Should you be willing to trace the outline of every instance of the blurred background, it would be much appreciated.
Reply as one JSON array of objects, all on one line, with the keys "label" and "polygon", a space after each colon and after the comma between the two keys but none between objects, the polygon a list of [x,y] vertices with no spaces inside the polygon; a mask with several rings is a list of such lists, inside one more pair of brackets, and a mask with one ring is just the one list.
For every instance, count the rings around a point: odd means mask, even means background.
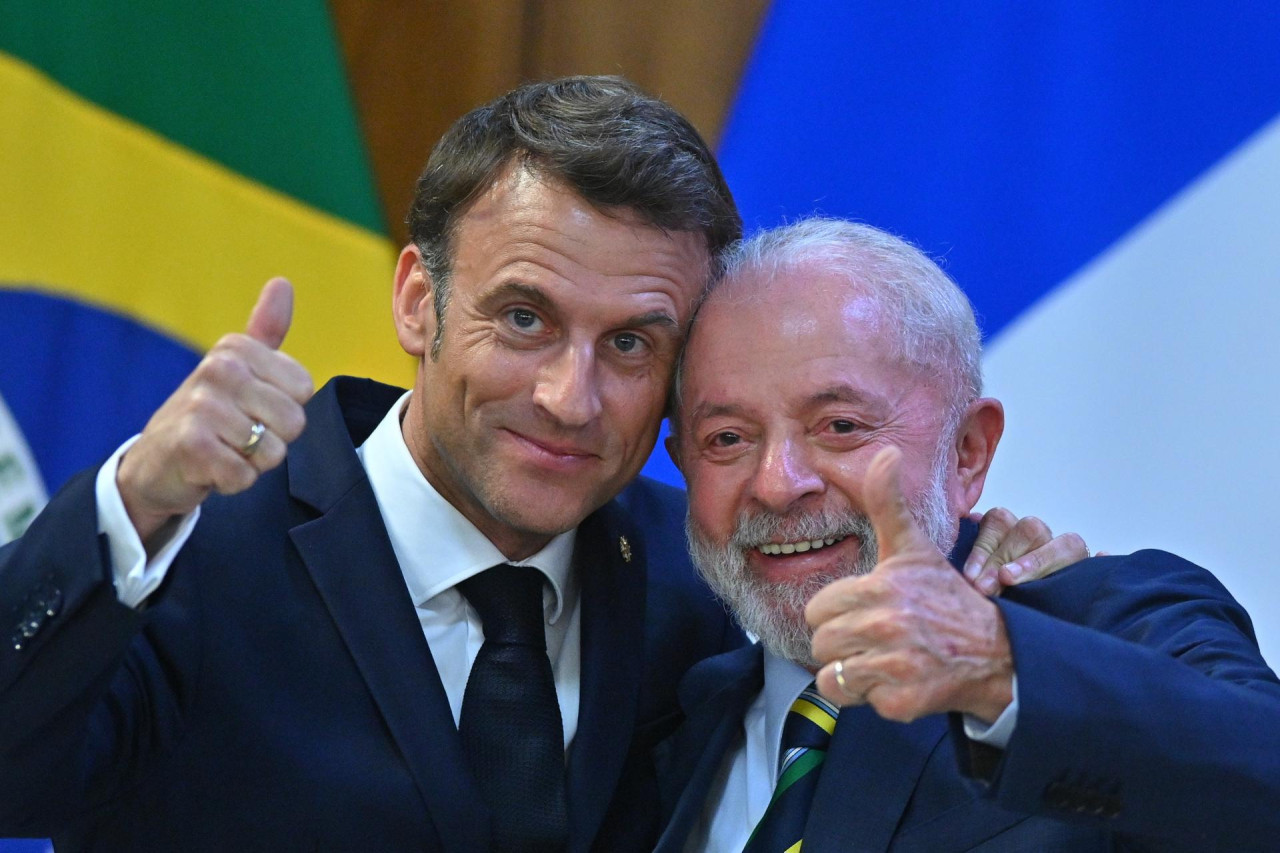
[{"label": "blurred background", "polygon": [[[1083,0],[928,3],[770,0],[377,0],[122,2],[0,0],[0,542],[17,535],[70,473],[98,461],[137,430],[221,333],[240,329],[264,279],[282,273],[299,289],[294,328],[286,345],[318,379],[349,372],[407,385],[412,368],[392,337],[389,279],[415,177],[440,132],[462,113],[525,80],[578,73],[624,74],[685,112],[715,147],[751,230],[817,211],[866,221],[904,235],[938,258],[974,300],[987,340],[988,392],[1004,400],[1009,423],[982,506],[1001,504],[1083,534],[1092,548],[1119,551],[1161,546],[1213,569],[1253,613],[1265,655],[1280,663],[1280,582],[1271,524],[1279,509],[1280,453],[1274,445],[1280,402],[1280,9],[1272,2],[1138,4]],[[678,482],[667,459],[655,456],[647,472]],[[0,842],[0,851],[44,849],[39,842]]]}]

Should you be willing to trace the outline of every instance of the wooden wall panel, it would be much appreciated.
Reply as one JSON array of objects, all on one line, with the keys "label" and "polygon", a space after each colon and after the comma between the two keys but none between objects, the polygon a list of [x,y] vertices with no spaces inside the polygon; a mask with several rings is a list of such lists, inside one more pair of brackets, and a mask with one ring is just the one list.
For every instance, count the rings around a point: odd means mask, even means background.
[{"label": "wooden wall panel", "polygon": [[753,47],[766,0],[563,0],[541,4],[541,13],[534,19],[537,74],[545,77],[579,73],[623,74],[680,109],[714,146],[739,84],[742,69]]},{"label": "wooden wall panel", "polygon": [[330,0],[389,228],[397,243],[405,240],[403,221],[416,177],[436,140],[458,116],[526,80],[585,73],[622,74],[681,109],[714,146],[730,106],[768,0],[463,0]]}]

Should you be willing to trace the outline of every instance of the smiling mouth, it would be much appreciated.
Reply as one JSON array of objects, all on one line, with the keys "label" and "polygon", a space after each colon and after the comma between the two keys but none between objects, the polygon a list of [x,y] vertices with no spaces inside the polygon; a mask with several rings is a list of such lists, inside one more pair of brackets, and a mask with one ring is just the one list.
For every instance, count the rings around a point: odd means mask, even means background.
[{"label": "smiling mouth", "polygon": [[796,553],[802,553],[827,547],[843,540],[846,536],[838,536],[821,539],[803,540],[779,543],[767,543],[757,546],[756,550],[765,555],[770,556],[788,555]]},{"label": "smiling mouth", "polygon": [[586,459],[595,457],[597,454],[582,448],[569,446],[560,446],[549,444],[513,430],[508,430],[509,433],[521,441],[549,455],[571,459]]}]

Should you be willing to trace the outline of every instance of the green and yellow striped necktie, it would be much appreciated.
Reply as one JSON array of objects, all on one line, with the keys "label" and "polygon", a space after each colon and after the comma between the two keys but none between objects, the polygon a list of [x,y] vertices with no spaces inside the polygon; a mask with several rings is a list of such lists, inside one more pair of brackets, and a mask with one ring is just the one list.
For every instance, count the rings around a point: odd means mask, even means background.
[{"label": "green and yellow striped necktie", "polygon": [[806,821],[839,710],[821,697],[812,682],[791,705],[782,733],[779,775],[770,803],[744,848],[744,853],[800,853]]}]

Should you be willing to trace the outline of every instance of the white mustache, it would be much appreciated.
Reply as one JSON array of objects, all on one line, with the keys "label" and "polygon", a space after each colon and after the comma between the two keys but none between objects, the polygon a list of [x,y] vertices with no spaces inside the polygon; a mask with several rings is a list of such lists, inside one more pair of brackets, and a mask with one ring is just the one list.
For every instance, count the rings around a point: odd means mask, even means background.
[{"label": "white mustache", "polygon": [[849,512],[842,513],[824,508],[819,510],[779,514],[766,511],[740,514],[733,533],[727,543],[729,547],[746,550],[771,542],[831,539],[857,536],[863,549],[876,549],[874,529],[866,516]]}]

